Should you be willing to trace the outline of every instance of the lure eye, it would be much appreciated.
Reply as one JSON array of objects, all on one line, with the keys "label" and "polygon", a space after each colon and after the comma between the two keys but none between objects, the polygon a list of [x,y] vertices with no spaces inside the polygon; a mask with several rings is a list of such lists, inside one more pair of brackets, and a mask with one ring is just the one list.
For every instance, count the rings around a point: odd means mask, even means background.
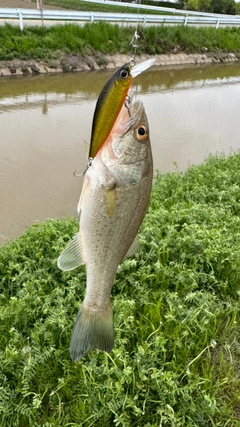
[{"label": "lure eye", "polygon": [[146,126],[144,125],[139,126],[136,130],[137,138],[140,141],[145,141],[148,136],[148,130]]},{"label": "lure eye", "polygon": [[121,69],[120,76],[122,79],[126,79],[129,75],[129,74],[128,70],[124,69],[122,71]]}]

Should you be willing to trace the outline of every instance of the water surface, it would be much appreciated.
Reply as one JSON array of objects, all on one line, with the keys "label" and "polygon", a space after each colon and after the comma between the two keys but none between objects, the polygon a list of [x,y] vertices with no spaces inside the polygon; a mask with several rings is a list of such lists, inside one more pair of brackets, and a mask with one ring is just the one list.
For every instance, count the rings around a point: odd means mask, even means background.
[{"label": "water surface", "polygon": [[[69,215],[76,215],[76,208],[81,189],[82,180],[73,176],[73,171],[82,172],[86,165],[86,155],[84,143],[90,139],[92,117],[98,95],[111,72],[107,71],[92,71],[69,74],[31,76],[29,77],[13,77],[0,79],[0,123],[1,127],[0,148],[0,193],[1,199],[0,222],[0,242],[19,236],[32,224],[50,217],[57,218]],[[190,164],[199,164],[211,153],[223,152],[227,154],[240,148],[239,98],[240,94],[240,68],[238,64],[199,67],[152,69],[134,79],[134,95],[143,101],[149,121],[155,169],[165,172],[174,170],[177,162],[179,170],[185,170]]]}]

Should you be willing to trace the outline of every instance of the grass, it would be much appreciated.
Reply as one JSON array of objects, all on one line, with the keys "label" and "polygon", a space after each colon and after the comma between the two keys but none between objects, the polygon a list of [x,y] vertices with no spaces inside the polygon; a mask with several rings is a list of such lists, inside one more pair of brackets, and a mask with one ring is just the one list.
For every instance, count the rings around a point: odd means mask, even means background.
[{"label": "grass", "polygon": [[[130,53],[130,43],[133,36],[134,28],[130,26],[126,27],[101,22],[97,23],[87,23],[83,27],[73,24],[59,25],[51,27],[27,27],[22,31],[17,27],[7,24],[3,27],[0,27],[0,60],[11,60],[15,58],[26,60],[30,59],[47,61],[53,59],[59,59],[62,53],[74,55],[81,55],[114,54],[118,53],[123,54]],[[171,53],[174,47],[178,46],[181,51],[188,53],[201,53],[203,48],[207,48],[209,52],[231,52],[240,53],[240,28],[222,28],[217,30],[210,27],[199,28],[179,26],[162,26],[144,27],[140,26],[138,31],[140,35],[138,45],[137,54],[152,54]]]},{"label": "grass", "polygon": [[[98,4],[83,2],[80,0],[44,0],[44,4],[46,9],[47,9],[47,5],[52,5],[54,6],[72,10],[91,11],[103,12],[130,13],[139,13],[138,8],[130,8],[126,6],[116,6],[106,5],[102,4]],[[158,13],[159,14],[160,13],[153,10],[153,11],[146,9],[141,9],[141,13],[148,14],[154,14]],[[35,0],[31,1],[35,2]]]},{"label": "grass", "polygon": [[240,302],[240,153],[228,157],[210,157],[203,165],[192,167],[184,173],[178,171],[164,175],[158,174],[153,188],[150,207],[141,228],[140,237],[142,251],[137,256],[122,263],[118,270],[112,293],[115,318],[115,347],[110,355],[93,350],[79,363],[71,362],[68,351],[69,341],[74,320],[85,291],[85,267],[66,273],[57,269],[56,260],[68,240],[76,233],[78,227],[75,219],[52,220],[30,227],[25,235],[0,249],[0,285],[1,293],[0,330],[0,427],[80,427],[85,426],[158,427],[239,427],[240,417],[240,328],[239,324]]}]

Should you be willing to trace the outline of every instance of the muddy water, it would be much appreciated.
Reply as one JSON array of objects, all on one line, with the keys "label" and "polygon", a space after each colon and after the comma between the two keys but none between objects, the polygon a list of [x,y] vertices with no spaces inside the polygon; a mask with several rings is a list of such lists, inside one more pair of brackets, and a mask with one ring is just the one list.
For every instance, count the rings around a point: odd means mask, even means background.
[{"label": "muddy water", "polygon": [[[83,72],[71,74],[0,79],[0,243],[19,236],[32,224],[50,217],[55,218],[76,214],[76,207],[81,189],[82,180],[73,176],[73,171],[82,172],[86,164],[84,141],[89,141],[93,114],[97,97],[104,83],[112,72]],[[153,69],[136,78],[134,82],[135,95],[143,101],[149,120],[155,168],[165,172],[174,170],[177,164],[179,169],[184,170],[191,164],[200,164],[210,153],[223,152],[227,153],[240,148],[240,130],[239,109],[240,87],[240,65],[221,66],[216,65],[211,67],[193,68]]]}]

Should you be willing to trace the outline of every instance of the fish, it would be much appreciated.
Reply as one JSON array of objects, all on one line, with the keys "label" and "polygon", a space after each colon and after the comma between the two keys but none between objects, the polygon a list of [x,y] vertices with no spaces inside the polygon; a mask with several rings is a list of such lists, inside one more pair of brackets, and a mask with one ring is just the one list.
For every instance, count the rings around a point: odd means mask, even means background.
[{"label": "fish", "polygon": [[153,163],[149,133],[148,119],[142,102],[138,100],[133,103],[131,98],[128,105],[123,106],[110,134],[84,175],[82,190],[78,206],[78,212],[80,216],[79,231],[58,258],[58,267],[64,271],[69,271],[83,264],[86,264],[86,293],[75,322],[70,343],[70,354],[73,361],[79,361],[90,349],[97,349],[108,352],[112,351],[114,344],[114,336],[113,313],[110,298],[112,287],[119,264],[128,256],[134,255],[139,249],[138,231],[149,205],[153,174]]},{"label": "fish", "polygon": [[117,69],[107,81],[104,86],[98,98],[93,117],[91,135],[89,153],[90,164],[92,158],[94,158],[111,131],[123,104],[125,101],[132,82],[132,79],[154,64],[155,59],[151,59],[141,62],[142,63],[135,65],[135,60],[131,59],[129,61]]}]

